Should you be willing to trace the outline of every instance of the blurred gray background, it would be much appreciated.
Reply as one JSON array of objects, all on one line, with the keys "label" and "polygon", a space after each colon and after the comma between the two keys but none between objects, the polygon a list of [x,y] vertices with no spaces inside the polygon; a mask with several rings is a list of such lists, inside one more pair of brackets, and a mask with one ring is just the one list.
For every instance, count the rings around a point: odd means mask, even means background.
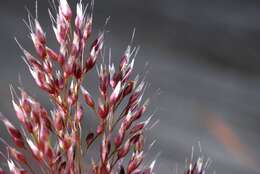
[{"label": "blurred gray background", "polygon": [[[256,0],[130,0],[95,0],[94,27],[95,34],[103,27],[106,17],[110,16],[111,20],[107,26],[106,43],[106,48],[112,48],[113,59],[117,61],[131,39],[133,28],[137,28],[134,44],[141,46],[141,50],[137,58],[135,73],[147,70],[147,78],[151,85],[147,92],[147,96],[153,96],[152,105],[149,112],[156,110],[154,121],[159,119],[160,123],[153,128],[148,134],[148,142],[157,141],[154,146],[148,154],[148,160],[152,160],[160,152],[155,169],[157,173],[173,174],[177,165],[180,170],[184,167],[185,159],[190,157],[193,145],[195,154],[199,154],[199,141],[202,148],[202,154],[211,159],[210,173],[216,172],[222,174],[255,174],[260,173],[260,133],[260,6],[260,1]],[[47,106],[49,106],[45,94],[40,94],[20,56],[21,52],[13,39],[15,35],[28,50],[34,50],[27,36],[28,31],[22,21],[27,16],[25,5],[34,12],[34,0],[0,0],[0,57],[1,61],[0,68],[0,110],[12,120],[15,120],[14,113],[11,107],[11,99],[9,89],[9,84],[17,85],[20,78],[23,86]],[[54,37],[47,11],[49,4],[47,0],[39,0],[39,17],[44,29],[49,37]],[[50,39],[50,45],[55,45],[54,39]],[[160,88],[160,95],[153,94]],[[1,133],[6,130],[1,126]]]}]

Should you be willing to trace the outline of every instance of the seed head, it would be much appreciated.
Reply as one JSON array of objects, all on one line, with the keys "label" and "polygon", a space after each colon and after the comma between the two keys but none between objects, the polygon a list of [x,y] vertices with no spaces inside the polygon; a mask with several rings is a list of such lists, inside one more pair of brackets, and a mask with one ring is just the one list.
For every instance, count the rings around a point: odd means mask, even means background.
[{"label": "seed head", "polygon": [[[147,85],[144,81],[140,81],[138,75],[132,79],[135,59],[139,48],[128,45],[121,58],[118,66],[111,62],[111,50],[109,57],[109,63],[106,64],[105,54],[102,54],[104,58],[103,62],[99,64],[99,58],[104,48],[105,30],[99,33],[90,46],[90,51],[86,52],[92,30],[93,20],[93,0],[90,6],[90,10],[83,5],[81,0],[77,3],[75,15],[66,0],[58,0],[58,7],[54,3],[55,15],[49,10],[52,26],[59,49],[50,48],[47,35],[38,20],[37,13],[35,19],[31,19],[32,15],[28,15],[28,27],[30,31],[30,36],[36,51],[36,55],[32,55],[29,51],[25,50],[17,40],[16,41],[24,56],[23,58],[36,84],[49,98],[53,108],[48,110],[20,87],[20,97],[16,94],[14,88],[11,86],[12,104],[17,117],[21,124],[22,132],[13,125],[7,118],[0,114],[0,118],[14,142],[15,148],[8,145],[8,158],[3,155],[6,159],[10,173],[15,174],[39,173],[76,174],[86,173],[101,174],[112,174],[116,173],[123,174],[153,174],[154,162],[146,168],[142,163],[145,159],[144,151],[145,129],[151,118],[145,119],[145,112],[149,104],[148,100],[143,102],[144,91]],[[83,81],[95,65],[97,69],[97,84],[96,93],[89,90],[89,85]],[[205,169],[203,161],[199,160],[187,170],[187,174],[203,174]],[[82,129],[84,123],[88,122],[92,114],[96,115],[95,123],[87,124],[87,129]],[[96,146],[99,150],[94,153],[87,153]],[[0,174],[5,172],[0,168]],[[81,97],[85,98],[83,103]],[[90,165],[85,163],[91,161]],[[84,106],[85,101],[88,107]]]}]

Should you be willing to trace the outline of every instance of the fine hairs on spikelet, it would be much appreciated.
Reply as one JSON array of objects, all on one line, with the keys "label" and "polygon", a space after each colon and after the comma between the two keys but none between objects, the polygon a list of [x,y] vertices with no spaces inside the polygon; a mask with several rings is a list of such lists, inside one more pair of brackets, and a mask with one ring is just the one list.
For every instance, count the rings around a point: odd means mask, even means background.
[{"label": "fine hairs on spikelet", "polygon": [[[22,87],[15,90],[11,85],[12,104],[22,129],[18,129],[5,117],[1,114],[0,118],[13,141],[12,145],[8,144],[4,139],[0,138],[1,142],[6,146],[6,152],[0,154],[7,162],[0,169],[0,174],[8,173],[17,174],[84,174],[88,173],[97,174],[152,174],[155,161],[146,167],[142,164],[144,160],[144,131],[149,121],[142,121],[149,102],[141,100],[147,84],[138,78],[132,78],[133,65],[138,49],[129,45],[121,58],[120,63],[116,66],[109,61],[109,65],[102,63],[97,65],[97,61],[103,48],[104,42],[104,32],[100,32],[96,39],[91,44],[89,52],[84,52],[92,30],[93,14],[92,16],[93,1],[86,7],[79,1],[76,7],[76,14],[72,11],[67,0],[58,0],[58,6],[53,3],[57,15],[49,10],[53,30],[60,50],[54,50],[48,46],[46,35],[38,20],[37,13],[35,19],[29,14],[27,25],[30,31],[30,36],[34,45],[37,56],[31,54],[16,40],[23,53],[23,58],[30,72],[38,87],[48,95],[54,107],[48,110],[27,93]],[[97,66],[98,99],[94,98],[89,91],[88,86],[83,84],[85,77]],[[81,129],[87,110],[92,110],[98,121],[95,130],[91,132],[85,132]],[[185,174],[204,174],[203,160],[199,159],[195,164],[188,168]],[[87,152],[94,146],[99,148],[94,157]]]}]

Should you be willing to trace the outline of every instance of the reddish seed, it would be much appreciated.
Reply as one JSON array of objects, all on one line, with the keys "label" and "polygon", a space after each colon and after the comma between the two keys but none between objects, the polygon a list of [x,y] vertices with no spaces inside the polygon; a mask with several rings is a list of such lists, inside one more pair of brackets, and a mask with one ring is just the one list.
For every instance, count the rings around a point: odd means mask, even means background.
[{"label": "reddish seed", "polygon": [[31,104],[29,100],[30,100],[30,98],[27,93],[23,90],[21,90],[21,99],[20,104],[21,102],[21,107],[25,113],[26,114],[28,115],[31,111]]},{"label": "reddish seed", "polygon": [[140,152],[143,150],[144,144],[144,140],[142,136],[140,136],[135,144],[136,149],[139,153]]},{"label": "reddish seed", "polygon": [[3,121],[10,135],[14,138],[18,139],[22,139],[22,136],[19,130],[14,127],[7,119],[3,119]]},{"label": "reddish seed", "polygon": [[138,161],[136,160],[132,160],[129,164],[127,169],[127,173],[130,174],[138,167]]},{"label": "reddish seed", "polygon": [[136,120],[140,119],[144,112],[145,112],[146,108],[145,106],[142,106],[134,115],[133,117],[135,121]]},{"label": "reddish seed", "polygon": [[74,70],[74,76],[77,78],[75,79],[80,79],[82,77],[83,73],[80,65],[76,65],[76,68]]},{"label": "reddish seed", "polygon": [[48,141],[49,135],[49,131],[45,125],[44,126],[44,121],[41,121],[39,133],[39,137],[40,141]]},{"label": "reddish seed", "polygon": [[84,28],[83,31],[83,38],[85,42],[89,37],[92,30],[92,17],[87,17],[86,23]]},{"label": "reddish seed", "polygon": [[5,174],[4,170],[1,168],[0,169],[0,174]]},{"label": "reddish seed", "polygon": [[64,125],[63,126],[63,121],[62,116],[57,110],[56,116],[55,114],[55,118],[54,125],[56,130],[58,131],[62,130]]},{"label": "reddish seed", "polygon": [[35,47],[37,53],[43,60],[47,57],[45,56],[47,55],[45,46],[42,44],[36,34],[32,33],[31,32],[31,37]]},{"label": "reddish seed", "polygon": [[118,147],[122,144],[123,140],[123,135],[119,134],[117,135],[116,136],[114,140],[114,143],[116,147]]},{"label": "reddish seed", "polygon": [[50,162],[53,158],[53,152],[51,148],[48,144],[49,143],[45,143],[45,146],[44,153],[47,157]]},{"label": "reddish seed", "polygon": [[18,173],[19,174],[28,174],[28,172],[27,171],[22,169],[23,170],[19,170]]},{"label": "reddish seed", "polygon": [[94,137],[94,132],[93,134],[92,132],[88,134],[86,138],[86,143],[88,147],[93,141]]},{"label": "reddish seed", "polygon": [[121,87],[121,82],[118,82],[115,88],[110,97],[110,104],[112,105],[116,103],[120,95]]},{"label": "reddish seed", "polygon": [[65,63],[64,66],[63,70],[64,68],[64,78],[66,79],[70,77],[73,73],[74,72],[73,67],[74,65],[71,63]]},{"label": "reddish seed", "polygon": [[81,90],[85,100],[89,107],[90,106],[92,108],[96,107],[95,106],[94,100],[92,98],[88,91],[82,86],[81,85]]},{"label": "reddish seed", "polygon": [[21,123],[25,123],[25,115],[20,106],[18,105],[13,101],[12,101],[14,109],[16,113],[16,115],[18,119]]},{"label": "reddish seed", "polygon": [[36,36],[41,44],[44,45],[46,44],[46,40],[45,35],[40,24],[38,20],[35,19],[35,32]]},{"label": "reddish seed", "polygon": [[121,71],[122,71],[127,64],[128,62],[126,56],[125,57],[124,55],[120,61],[119,67]]},{"label": "reddish seed", "polygon": [[122,148],[121,148],[117,150],[117,154],[119,159],[125,157],[128,153],[130,149],[131,144],[130,140],[127,140]]},{"label": "reddish seed", "polygon": [[59,55],[50,48],[46,47],[46,49],[48,57],[49,57],[53,60],[58,61],[59,57]]},{"label": "reddish seed", "polygon": [[105,163],[107,161],[108,155],[110,151],[111,145],[109,140],[104,136],[101,147],[100,153],[102,161],[103,162]]},{"label": "reddish seed", "polygon": [[107,104],[102,104],[100,100],[99,102],[98,107],[98,115],[99,115],[101,119],[106,119],[107,116],[109,111],[109,108]]},{"label": "reddish seed", "polygon": [[136,144],[139,140],[141,135],[139,134],[135,135],[130,139],[130,141],[131,143]]},{"label": "reddish seed", "polygon": [[123,166],[120,166],[120,169],[119,174],[125,174],[125,171]]},{"label": "reddish seed", "polygon": [[96,131],[98,135],[102,133],[103,133],[103,132],[105,128],[105,122],[103,121],[100,123],[99,124],[97,127]]},{"label": "reddish seed", "polygon": [[131,128],[130,132],[131,134],[135,134],[136,132],[140,131],[144,128],[145,124],[144,123],[140,123],[136,125],[132,128]]},{"label": "reddish seed", "polygon": [[39,70],[43,70],[43,68],[41,62],[39,61],[27,51],[24,49],[23,48],[23,52],[29,64],[35,69]]},{"label": "reddish seed", "polygon": [[29,101],[27,99],[23,99],[22,102],[22,107],[26,114],[29,114],[31,111],[31,107]]},{"label": "reddish seed", "polygon": [[27,163],[27,161],[25,157],[22,153],[11,147],[8,148],[8,149],[11,155],[18,161],[22,163]]},{"label": "reddish seed", "polygon": [[132,81],[128,82],[128,83],[126,87],[123,92],[123,95],[124,97],[131,93],[133,89],[134,83],[135,82]]},{"label": "reddish seed", "polygon": [[16,146],[20,148],[24,148],[25,149],[24,141],[21,139],[13,138],[13,140]]},{"label": "reddish seed", "polygon": [[84,110],[83,112],[83,106],[81,105],[79,105],[77,109],[76,119],[79,123],[82,119],[83,117],[84,112],[83,114]]},{"label": "reddish seed", "polygon": [[63,149],[67,151],[71,146],[72,145],[71,138],[67,135],[65,135],[61,141],[60,139],[60,144]]},{"label": "reddish seed", "polygon": [[43,65],[44,69],[47,73],[51,74],[53,70],[52,64],[50,60],[46,59],[45,61],[44,59]]},{"label": "reddish seed", "polygon": [[43,159],[43,155],[42,151],[40,151],[38,147],[29,139],[27,139],[27,142],[30,148],[32,153],[36,160],[37,158],[38,161],[42,161]]},{"label": "reddish seed", "polygon": [[60,6],[59,7],[61,11],[65,18],[69,21],[72,16],[72,12],[68,4],[67,0],[60,0]]},{"label": "reddish seed", "polygon": [[90,71],[94,66],[95,64],[95,60],[94,62],[93,58],[89,57],[86,62],[86,71]]}]

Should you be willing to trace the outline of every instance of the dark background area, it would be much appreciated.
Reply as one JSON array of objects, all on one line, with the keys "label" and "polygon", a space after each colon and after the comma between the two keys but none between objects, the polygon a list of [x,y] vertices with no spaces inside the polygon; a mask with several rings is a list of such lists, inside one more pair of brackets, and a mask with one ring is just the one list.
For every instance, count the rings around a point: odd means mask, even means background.
[{"label": "dark background area", "polygon": [[[260,150],[259,146],[260,140],[260,67],[260,1],[256,0],[156,0],[95,0],[94,27],[95,34],[103,27],[106,17],[110,16],[111,20],[106,28],[110,31],[106,35],[106,48],[112,48],[113,57],[116,62],[131,39],[133,28],[137,28],[134,44],[142,46],[136,61],[136,73],[144,71],[144,68],[148,61],[147,72],[147,78],[151,85],[146,96],[153,96],[157,88],[161,91],[159,96],[153,97],[150,113],[156,110],[154,121],[159,118],[160,122],[148,134],[148,142],[158,140],[148,155],[148,161],[154,159],[159,152],[156,167],[156,173],[174,173],[176,165],[181,169],[185,166],[185,159],[190,157],[192,146],[194,146],[194,153],[199,155],[198,141],[202,147],[202,154],[213,160],[209,170],[222,174],[255,174],[260,173]],[[13,39],[15,35],[25,47],[34,50],[27,35],[28,31],[22,21],[27,16],[25,5],[34,12],[34,0],[10,0],[6,1],[0,0],[0,61],[0,110],[12,120],[15,120],[14,112],[11,107],[11,98],[9,90],[9,84],[17,85],[20,78],[23,86],[47,106],[50,106],[45,95],[39,92],[30,75],[24,63],[20,57],[21,52]],[[47,0],[39,0],[39,19],[49,38],[54,38],[47,11],[49,4]],[[55,45],[54,39],[50,39],[51,45]],[[1,133],[6,130],[1,126]],[[5,136],[3,132],[0,136]]]}]

